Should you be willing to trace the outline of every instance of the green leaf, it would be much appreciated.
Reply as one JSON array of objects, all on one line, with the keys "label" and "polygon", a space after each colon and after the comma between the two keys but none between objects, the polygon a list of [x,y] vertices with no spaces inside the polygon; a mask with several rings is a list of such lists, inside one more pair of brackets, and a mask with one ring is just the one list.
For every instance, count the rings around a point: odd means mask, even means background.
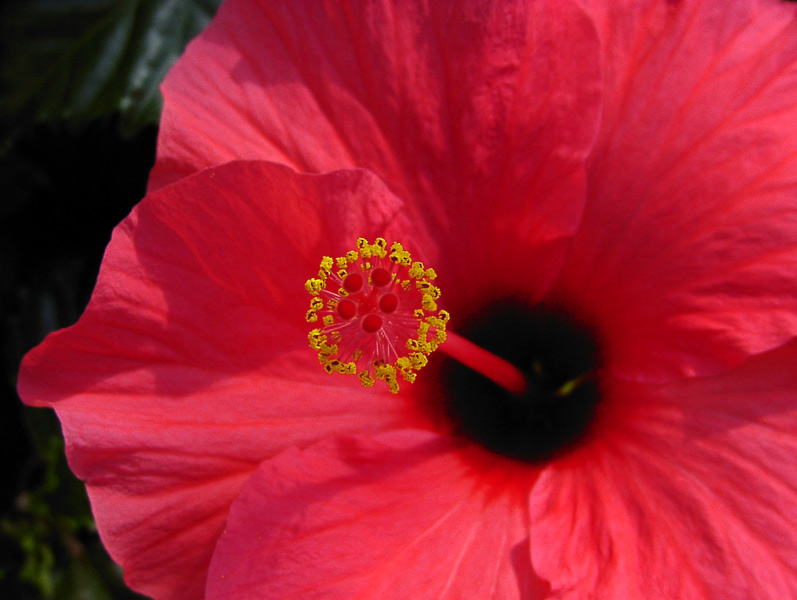
[{"label": "green leaf", "polygon": [[158,87],[169,68],[185,48],[186,44],[204,28],[222,0],[25,0],[14,2],[3,9],[0,31],[4,54],[0,68],[0,121],[7,127],[23,128],[35,121],[84,121],[118,111],[122,114],[121,127],[123,134],[132,135],[144,125],[157,123],[162,103]]}]

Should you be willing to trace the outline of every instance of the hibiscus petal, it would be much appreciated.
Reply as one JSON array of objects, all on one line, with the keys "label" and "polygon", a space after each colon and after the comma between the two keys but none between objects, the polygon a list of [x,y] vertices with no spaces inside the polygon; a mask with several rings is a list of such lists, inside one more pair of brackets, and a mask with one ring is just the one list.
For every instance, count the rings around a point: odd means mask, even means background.
[{"label": "hibiscus petal", "polygon": [[[165,103],[159,140],[159,157],[150,182],[156,188],[204,167],[238,158],[265,158],[309,173],[361,166],[376,172],[407,205],[418,228],[435,237],[458,258],[450,263],[435,261],[442,281],[487,276],[491,281],[516,280],[518,288],[552,278],[561,262],[565,248],[538,250],[541,245],[572,233],[582,213],[584,198],[583,163],[596,134],[600,107],[599,53],[593,24],[573,1],[424,3],[375,1],[331,3],[233,0],[225,4],[207,30],[190,47],[163,84]],[[495,276],[503,268],[510,276]]]},{"label": "hibiscus petal", "polygon": [[708,374],[736,365],[748,356],[780,345],[797,333],[797,137],[794,125],[797,121],[797,5],[766,0],[666,2],[593,2],[604,47],[606,80],[604,122],[588,166],[589,190],[587,209],[559,292],[578,305],[605,330],[612,369],[627,377],[666,379],[681,375]]},{"label": "hibiscus petal", "polygon": [[541,476],[532,494],[532,559],[541,576],[549,578],[558,598],[574,600],[592,596],[608,599],[674,598],[746,600],[750,598],[775,600],[797,597],[797,556],[793,550],[797,531],[797,476],[793,462],[797,452],[797,370],[797,341],[752,359],[735,370],[721,375],[662,384],[615,381],[610,385],[611,405],[594,443],[580,453],[550,466]]},{"label": "hibiscus petal", "polygon": [[208,580],[208,600],[223,599],[365,598],[462,599],[478,598],[527,599],[538,597],[531,586],[542,584],[531,573],[528,557],[527,498],[537,470],[509,466],[500,460],[478,454],[479,460],[467,460],[471,452],[452,439],[415,429],[371,438],[342,438],[324,441],[302,452],[292,449],[264,463],[245,485],[230,512],[228,523],[215,552]]},{"label": "hibiscus petal", "polygon": [[130,586],[160,599],[203,597],[205,572],[228,508],[242,484],[262,460],[292,445],[305,445],[332,434],[380,430],[417,423],[402,399],[381,390],[364,390],[355,378],[325,374],[307,343],[305,280],[317,273],[321,254],[350,248],[357,234],[386,234],[401,223],[400,204],[373,175],[363,171],[338,172],[323,176],[299,175],[280,165],[238,162],[205,171],[147,197],[113,233],[90,305],[78,324],[51,335],[27,356],[20,371],[19,392],[26,403],[55,408],[62,422],[71,467],[86,483],[101,536],[112,556],[124,567]]}]

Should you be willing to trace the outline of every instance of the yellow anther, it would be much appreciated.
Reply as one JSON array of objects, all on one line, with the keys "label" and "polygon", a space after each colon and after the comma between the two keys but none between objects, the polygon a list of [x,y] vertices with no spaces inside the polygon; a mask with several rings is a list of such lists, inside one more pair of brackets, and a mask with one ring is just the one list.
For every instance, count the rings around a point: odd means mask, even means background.
[{"label": "yellow anther", "polygon": [[398,264],[405,266],[410,266],[412,262],[410,254],[404,249],[402,244],[396,241],[391,247],[390,260]]},{"label": "yellow anther", "polygon": [[347,362],[342,364],[342,368],[339,372],[342,374],[356,374],[356,362]]},{"label": "yellow anther", "polygon": [[397,393],[399,389],[397,378],[397,372],[395,366],[388,364],[379,364],[374,366],[374,377],[387,383],[390,391],[393,393]]},{"label": "yellow anther", "polygon": [[428,359],[426,355],[419,352],[415,352],[410,355],[410,359],[412,368],[416,370],[422,368],[428,364]]},{"label": "yellow anther", "polygon": [[357,245],[361,258],[367,258],[375,257],[384,258],[386,255],[386,241],[382,238],[377,238],[373,244],[369,244],[367,240],[363,238],[359,238],[357,241]]},{"label": "yellow anther", "polygon": [[326,315],[328,316],[324,316],[322,320],[325,326],[331,326],[335,321],[334,322],[334,317],[331,315]]},{"label": "yellow anther", "polygon": [[430,353],[431,347],[426,340],[413,339],[409,339],[406,343],[406,347],[414,352]]},{"label": "yellow anther", "polygon": [[320,350],[322,344],[326,341],[327,337],[322,333],[320,329],[314,329],[308,333],[308,339],[310,343],[310,347],[316,350]]},{"label": "yellow anther", "polygon": [[429,320],[433,317],[429,317],[427,320],[419,323],[418,332],[418,339],[425,339],[427,334],[433,325]]},{"label": "yellow anther", "polygon": [[433,311],[437,310],[437,305],[434,298],[431,294],[423,294],[422,299],[422,306],[425,311]]},{"label": "yellow anther", "polygon": [[325,282],[323,280],[314,278],[308,280],[305,284],[305,289],[312,295],[318,295],[325,286]]},{"label": "yellow anther", "polygon": [[422,262],[413,262],[411,267],[408,273],[409,277],[416,279],[420,279],[424,277],[425,273],[424,266]]},{"label": "yellow anther", "polygon": [[410,370],[401,370],[399,371],[405,382],[412,383],[416,380],[417,374]]},{"label": "yellow anther", "polygon": [[368,258],[372,257],[371,246],[368,241],[364,238],[359,238],[357,241],[357,246],[359,250],[359,254],[364,258]]},{"label": "yellow anther", "polygon": [[373,255],[383,259],[388,254],[386,249],[387,243],[384,238],[376,238],[375,242],[371,246],[371,251]]},{"label": "yellow anther", "polygon": [[423,293],[428,294],[435,299],[439,298],[441,294],[440,289],[435,286],[427,281],[417,281],[416,284],[417,289]]},{"label": "yellow anther", "polygon": [[331,257],[325,256],[322,260],[320,265],[319,274],[319,278],[326,279],[333,268],[334,262]]},{"label": "yellow anther", "polygon": [[319,355],[324,355],[329,356],[338,353],[338,346],[335,344],[330,345],[326,343],[328,341],[325,335],[318,346]]},{"label": "yellow anther", "polygon": [[373,387],[375,381],[373,377],[371,377],[368,370],[363,370],[358,374],[358,378],[359,378],[363,386],[367,388]]},{"label": "yellow anther", "polygon": [[338,345],[333,345],[329,346],[324,343],[322,343],[321,347],[318,351],[318,356],[320,364],[325,364],[330,361],[332,357],[338,353]]},{"label": "yellow anther", "polygon": [[314,322],[318,320],[318,318],[317,311],[311,309],[307,311],[306,316],[306,321],[309,322]]},{"label": "yellow anther", "polygon": [[327,373],[341,372],[344,367],[343,363],[335,358],[324,363],[323,366]]}]

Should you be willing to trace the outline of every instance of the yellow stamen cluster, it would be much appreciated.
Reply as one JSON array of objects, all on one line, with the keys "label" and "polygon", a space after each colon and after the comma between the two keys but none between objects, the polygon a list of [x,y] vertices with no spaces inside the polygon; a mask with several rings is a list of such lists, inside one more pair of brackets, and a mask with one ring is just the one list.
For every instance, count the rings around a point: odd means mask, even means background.
[{"label": "yellow stamen cluster", "polygon": [[312,298],[305,318],[311,323],[321,321],[321,327],[313,329],[309,334],[310,347],[317,351],[320,363],[328,373],[356,374],[364,387],[372,387],[377,379],[384,381],[393,394],[399,391],[399,375],[404,381],[414,382],[417,371],[427,364],[429,354],[445,341],[445,331],[449,316],[446,311],[437,309],[441,290],[431,283],[436,277],[435,271],[424,267],[423,263],[412,260],[409,252],[397,241],[389,249],[384,238],[377,238],[373,244],[361,237],[357,242],[357,248],[335,259],[326,256],[322,259],[317,277],[309,279],[304,286]]}]

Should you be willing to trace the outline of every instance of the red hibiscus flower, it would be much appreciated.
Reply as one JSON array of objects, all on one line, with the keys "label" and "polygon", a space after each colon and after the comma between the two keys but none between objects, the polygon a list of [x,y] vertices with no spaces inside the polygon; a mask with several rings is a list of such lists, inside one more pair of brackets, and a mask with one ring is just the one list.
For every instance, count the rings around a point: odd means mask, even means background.
[{"label": "red hibiscus flower", "polygon": [[[23,363],[18,389],[26,402],[58,410],[71,466],[86,484],[101,535],[132,587],[158,599],[431,598],[682,598],[779,599],[797,596],[797,435],[797,133],[797,7],[773,0],[589,2],[297,2],[230,0],[170,74],[151,193],[113,233],[90,305],[76,326],[49,336]],[[447,341],[411,383],[393,395],[385,384],[365,388],[356,377],[324,372],[308,343],[306,279],[316,277],[322,256],[343,256],[360,238],[396,240],[436,272],[449,327],[516,366],[526,386],[511,393],[445,355]]]}]

